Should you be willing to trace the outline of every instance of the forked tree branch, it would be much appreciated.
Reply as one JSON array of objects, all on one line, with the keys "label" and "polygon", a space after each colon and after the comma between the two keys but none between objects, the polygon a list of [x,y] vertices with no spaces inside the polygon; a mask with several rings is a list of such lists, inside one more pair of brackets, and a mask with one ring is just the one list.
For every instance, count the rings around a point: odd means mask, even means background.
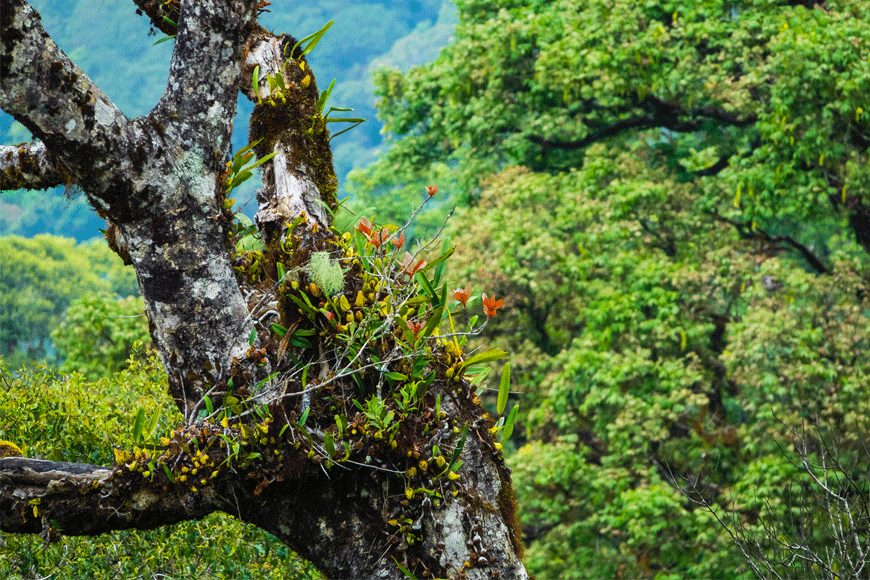
[{"label": "forked tree branch", "polygon": [[[433,362],[427,393],[400,422],[395,411],[368,419],[343,400],[344,424],[326,400],[350,387],[342,384],[305,409],[313,411],[306,428],[298,406],[276,397],[265,408],[257,398],[272,394],[263,384],[290,385],[272,378],[291,368],[269,325],[256,326],[250,312],[275,296],[280,262],[302,269],[305,255],[321,248],[338,250],[328,226],[336,185],[325,121],[319,111],[317,83],[301,54],[292,54],[293,39],[273,36],[255,24],[256,0],[189,0],[181,3],[167,89],[152,113],[128,121],[47,36],[36,13],[22,0],[3,0],[0,105],[22,122],[69,173],[95,206],[114,223],[137,274],[153,337],[169,379],[169,390],[187,421],[165,438],[161,452],[116,452],[114,469],[17,458],[0,460],[0,528],[11,532],[78,535],[127,528],[148,529],[222,510],[267,529],[331,576],[378,580],[402,577],[390,555],[400,557],[405,566],[437,576],[526,579],[510,476],[493,435],[494,423],[476,399],[472,385],[444,368],[459,361]],[[239,90],[256,101],[250,132],[258,156],[279,153],[266,163],[258,219],[265,246],[262,271],[255,271],[237,246],[228,189],[230,137]],[[312,223],[303,235],[287,236],[288,223],[304,210]],[[369,421],[393,422],[400,430],[390,442]],[[143,0],[138,5],[153,19],[162,17],[158,4]],[[325,309],[312,306],[310,320],[318,329]],[[258,65],[262,90],[254,94],[250,78]],[[269,78],[280,78],[281,91],[267,90]],[[297,390],[310,387],[306,378],[291,385]],[[301,360],[329,364],[312,353]],[[197,419],[205,407],[214,423]],[[359,269],[350,284],[364,284]],[[286,316],[298,311],[278,303]]]}]

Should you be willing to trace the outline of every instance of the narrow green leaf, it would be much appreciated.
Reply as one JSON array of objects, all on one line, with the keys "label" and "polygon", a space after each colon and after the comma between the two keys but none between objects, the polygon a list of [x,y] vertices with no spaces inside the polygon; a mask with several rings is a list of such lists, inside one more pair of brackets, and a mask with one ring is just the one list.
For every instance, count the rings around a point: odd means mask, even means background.
[{"label": "narrow green leaf", "polygon": [[252,177],[254,175],[249,171],[243,171],[231,180],[227,187],[227,191],[228,193]]},{"label": "narrow green leaf", "polygon": [[256,328],[252,329],[250,334],[248,338],[249,345],[253,345],[256,338]]},{"label": "narrow green leaf", "polygon": [[437,299],[437,295],[432,285],[425,274],[421,271],[416,273],[416,277],[422,286],[425,293],[431,298]]},{"label": "narrow green leaf", "polygon": [[[316,104],[316,109],[318,113],[322,113],[324,107],[326,102],[331,94],[336,82],[336,79],[333,79],[328,88],[322,92]],[[331,107],[330,111],[333,109]]]},{"label": "narrow green leaf", "polygon": [[392,557],[398,568],[403,574],[411,580],[417,580],[417,577],[404,566],[396,560],[396,559],[393,555]]},{"label": "narrow green leaf", "polygon": [[338,425],[338,431],[340,436],[347,431],[348,421],[347,417],[343,415],[336,414],[335,416],[337,427]]},{"label": "narrow green leaf", "polygon": [[204,404],[206,408],[208,415],[212,414],[214,410],[213,408],[213,404],[210,398],[211,397],[206,396],[205,398],[204,396]]},{"label": "narrow green leaf", "polygon": [[234,157],[237,156],[241,156],[243,155],[252,149],[259,143],[262,141],[262,138],[258,140],[251,143],[250,143],[241,149],[237,151]]},{"label": "narrow green leaf", "polygon": [[502,434],[502,441],[505,442],[509,440],[512,434],[513,429],[515,420],[518,412],[519,405],[515,404],[512,408],[508,416],[503,429]]},{"label": "narrow green leaf", "polygon": [[440,325],[444,309],[443,305],[434,310],[427,321],[427,323],[418,335],[418,340],[421,340],[430,336]]},{"label": "narrow green leaf", "polygon": [[[297,47],[298,47],[322,31],[318,31],[307,36],[298,41],[292,48],[290,52],[290,56],[292,57]],[[333,21],[331,21],[322,29],[325,33],[324,29],[328,29],[331,25]],[[302,53],[305,54],[305,52]]]},{"label": "narrow green leaf", "polygon": [[403,381],[407,380],[408,377],[404,374],[396,372],[388,372],[384,374],[384,376],[389,379]]},{"label": "narrow green leaf", "polygon": [[260,66],[256,65],[254,68],[252,78],[252,84],[254,95],[258,95],[259,74],[260,70]]},{"label": "narrow green leaf", "polygon": [[335,456],[335,448],[332,433],[328,431],[324,435],[324,446],[326,450],[329,457]]},{"label": "narrow green leaf", "polygon": [[145,412],[144,408],[140,407],[138,411],[134,420],[133,429],[133,440],[138,443],[141,439],[144,426]]},{"label": "narrow green leaf", "polygon": [[[443,253],[430,262],[426,264],[422,271],[427,271],[434,267],[441,266],[443,272],[443,267],[442,265],[446,260],[452,256],[455,251],[455,247],[450,247],[441,252]],[[441,282],[438,279],[437,268],[436,271],[436,277],[434,285],[437,285]],[[449,240],[445,240],[445,244],[449,244]]]},{"label": "narrow green leaf", "polygon": [[[342,118],[329,118],[324,120],[328,123],[341,122],[354,123],[357,125],[367,120],[364,118],[346,118],[340,117]],[[349,130],[349,128],[345,130]]]},{"label": "narrow green leaf", "polygon": [[358,121],[349,127],[330,136],[329,141],[340,135],[349,131],[364,122],[365,122],[365,119],[330,119],[327,121],[347,121],[349,122]]},{"label": "narrow green leaf", "polygon": [[501,377],[499,390],[497,400],[497,405],[496,409],[498,414],[501,415],[504,411],[508,398],[510,387],[510,365],[508,361],[504,365]]},{"label": "narrow green leaf", "polygon": [[312,348],[313,344],[308,340],[304,338],[298,336],[294,333],[290,340],[290,344],[302,348]]},{"label": "narrow green leaf", "polygon": [[330,20],[324,27],[317,32],[312,35],[311,34],[312,38],[308,44],[304,49],[302,55],[310,54],[317,45],[321,39],[331,26],[334,22],[334,20]]},{"label": "narrow green leaf", "polygon": [[305,425],[310,409],[310,407],[306,407],[298,423],[299,426],[302,427]]},{"label": "narrow green leaf", "polygon": [[508,353],[499,349],[493,349],[480,353],[479,353],[468,358],[463,362],[463,367],[467,367],[474,364],[478,364],[496,361],[508,355]]},{"label": "narrow green leaf", "polygon": [[150,439],[153,435],[162,416],[162,413],[158,411],[153,416],[149,424],[147,429],[144,434],[146,439]]},{"label": "narrow green leaf", "polygon": [[[287,296],[292,300],[304,311],[311,316],[316,316],[318,313],[306,298],[305,302],[294,294],[288,294]],[[306,296],[303,292],[302,297]]]},{"label": "narrow green leaf", "polygon": [[288,329],[278,324],[274,323],[271,326],[272,330],[280,337],[286,336],[285,335]]},{"label": "narrow green leaf", "polygon": [[249,171],[261,165],[275,156],[279,152],[275,151],[268,154],[257,160],[258,161],[251,165],[245,168]]},{"label": "narrow green leaf", "polygon": [[464,447],[468,430],[468,423],[466,423],[463,428],[460,440],[454,450],[447,468],[449,470],[454,464],[459,457],[461,452]]},{"label": "narrow green leaf", "polygon": [[325,120],[327,119],[330,113],[335,112],[350,112],[354,110],[353,108],[333,107],[331,106],[329,109],[323,116]]}]

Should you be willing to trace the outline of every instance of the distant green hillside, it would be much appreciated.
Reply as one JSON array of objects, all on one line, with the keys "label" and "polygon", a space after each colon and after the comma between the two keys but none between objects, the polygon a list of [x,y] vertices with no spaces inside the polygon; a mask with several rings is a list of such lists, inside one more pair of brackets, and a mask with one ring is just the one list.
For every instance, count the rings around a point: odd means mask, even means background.
[{"label": "distant green hillside", "polygon": [[[271,30],[286,32],[300,38],[322,27],[329,19],[336,22],[309,58],[322,89],[335,77],[337,84],[330,98],[330,105],[350,108],[369,121],[334,140],[335,169],[342,179],[351,169],[373,163],[382,144],[381,124],[375,117],[372,71],[382,67],[405,69],[432,60],[449,40],[456,21],[456,7],[448,0],[385,1],[352,3],[334,0],[306,4],[275,0],[267,13],[262,14],[261,23]],[[173,43],[153,44],[164,35],[158,33],[150,37],[147,18],[135,15],[136,6],[128,0],[31,0],[31,5],[41,13],[43,25],[55,41],[130,118],[145,114],[156,104],[165,87]],[[14,234],[30,237],[39,233],[61,234],[83,240],[98,236],[103,223],[82,198],[66,199],[61,188],[48,192],[3,192],[0,196],[0,235]],[[31,140],[30,132],[4,113],[0,113],[0,142],[12,144]],[[252,106],[242,99],[234,132],[234,149],[246,144],[248,119]],[[243,205],[259,185],[251,180],[236,197]],[[250,203],[245,212],[252,214]]]}]

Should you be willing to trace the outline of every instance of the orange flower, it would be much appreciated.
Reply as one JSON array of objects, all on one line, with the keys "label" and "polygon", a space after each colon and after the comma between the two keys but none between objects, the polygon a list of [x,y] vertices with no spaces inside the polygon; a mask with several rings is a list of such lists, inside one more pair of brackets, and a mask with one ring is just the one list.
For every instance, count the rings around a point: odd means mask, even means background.
[{"label": "orange flower", "polygon": [[421,259],[414,263],[414,258],[410,253],[406,251],[402,259],[401,264],[404,273],[411,277],[418,271],[426,264],[425,260]]},{"label": "orange flower", "polygon": [[503,306],[504,300],[502,299],[496,300],[495,297],[489,299],[485,293],[482,296],[484,312],[490,318],[495,316],[498,309]]},{"label": "orange flower", "polygon": [[390,241],[397,249],[401,248],[404,244],[405,238],[404,232],[403,231],[399,238],[394,237],[390,239]]},{"label": "orange flower", "polygon": [[469,284],[464,288],[459,288],[455,289],[454,294],[454,299],[458,301],[465,307],[467,306],[467,302],[471,295],[471,284]]},{"label": "orange flower", "polygon": [[418,322],[408,321],[408,325],[410,329],[414,332],[415,338],[416,338],[425,325],[423,321]]},{"label": "orange flower", "polygon": [[378,231],[373,232],[374,227],[371,221],[366,217],[362,217],[359,222],[356,228],[366,239],[370,243],[376,247],[380,247],[384,243],[390,238],[390,231],[386,228],[382,228],[379,233]]},{"label": "orange flower", "polygon": [[366,236],[369,242],[376,247],[380,247],[384,242],[385,244],[390,237],[390,233],[387,228],[383,228],[372,236]]},{"label": "orange flower", "polygon": [[[387,242],[391,236],[390,232],[387,228],[383,228],[380,232],[380,243],[374,245],[378,246]],[[374,244],[374,239],[373,242]]]},{"label": "orange flower", "polygon": [[432,197],[438,192],[438,186],[436,185],[430,185],[426,186],[426,191],[429,196]]},{"label": "orange flower", "polygon": [[[330,311],[325,311],[324,314],[328,321],[333,322],[336,318],[336,317],[334,313]],[[343,326],[339,323],[341,322],[336,322],[336,326],[339,331],[341,331]]]},{"label": "orange flower", "polygon": [[362,217],[359,221],[358,226],[355,228],[368,239],[372,231],[372,223],[366,217]]}]

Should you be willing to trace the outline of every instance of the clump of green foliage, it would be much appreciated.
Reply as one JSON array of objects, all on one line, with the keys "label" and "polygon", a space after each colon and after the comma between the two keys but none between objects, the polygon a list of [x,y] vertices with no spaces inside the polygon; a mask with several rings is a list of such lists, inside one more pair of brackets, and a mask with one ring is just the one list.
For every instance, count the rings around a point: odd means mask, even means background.
[{"label": "clump of green foliage", "polygon": [[[201,521],[183,523],[160,530],[115,532],[97,537],[70,537],[45,547],[40,537],[0,534],[0,576],[5,578],[72,577],[98,579],[179,577],[257,579],[275,578],[298,580],[320,578],[319,574],[269,534],[224,514],[214,514]],[[112,376],[92,382],[77,373],[67,377],[51,374],[45,367],[12,371],[0,357],[0,391],[0,439],[7,439],[19,445],[25,456],[102,465],[112,464],[117,447],[130,448],[145,441],[140,433],[138,439],[132,427],[141,412],[152,433],[167,432],[182,419],[174,404],[166,394],[166,379],[159,362],[151,357],[131,359],[127,368]],[[150,436],[146,443],[160,443]]]}]

